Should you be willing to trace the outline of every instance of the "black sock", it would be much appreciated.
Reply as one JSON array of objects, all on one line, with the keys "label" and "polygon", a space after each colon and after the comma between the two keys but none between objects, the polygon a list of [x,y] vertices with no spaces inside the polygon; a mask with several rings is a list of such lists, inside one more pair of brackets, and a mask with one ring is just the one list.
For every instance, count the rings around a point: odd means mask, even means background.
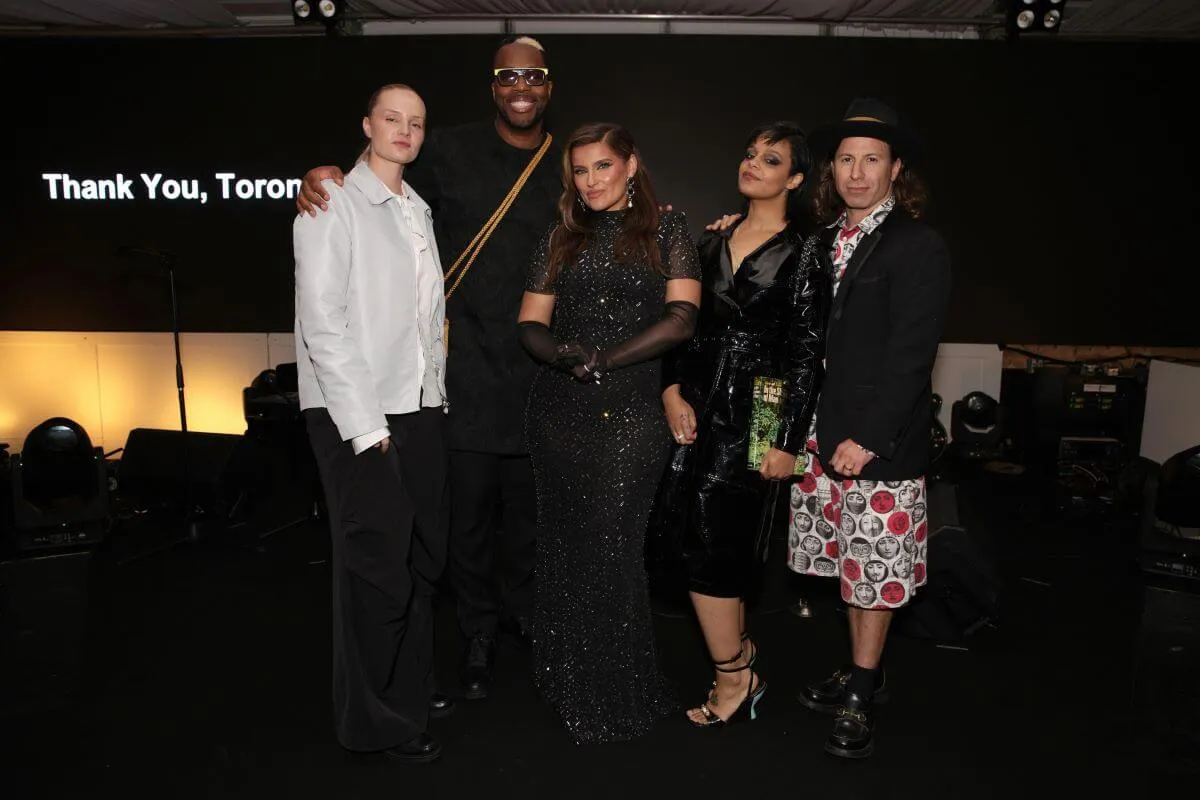
[{"label": "black sock", "polygon": [[880,668],[870,669],[854,665],[847,683],[847,691],[865,699],[869,699],[873,696],[878,683]]}]

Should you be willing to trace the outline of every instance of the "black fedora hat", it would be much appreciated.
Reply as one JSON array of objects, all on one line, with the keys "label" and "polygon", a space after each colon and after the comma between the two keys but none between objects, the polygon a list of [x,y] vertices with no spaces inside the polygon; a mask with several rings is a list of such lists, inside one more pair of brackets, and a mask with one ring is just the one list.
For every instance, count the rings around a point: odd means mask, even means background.
[{"label": "black fedora hat", "polygon": [[856,98],[851,102],[841,121],[815,129],[809,137],[809,146],[814,157],[818,160],[831,158],[843,139],[853,137],[873,138],[887,142],[892,148],[893,156],[904,159],[915,159],[920,157],[921,143],[915,133],[900,123],[898,114],[886,104],[873,98]]}]

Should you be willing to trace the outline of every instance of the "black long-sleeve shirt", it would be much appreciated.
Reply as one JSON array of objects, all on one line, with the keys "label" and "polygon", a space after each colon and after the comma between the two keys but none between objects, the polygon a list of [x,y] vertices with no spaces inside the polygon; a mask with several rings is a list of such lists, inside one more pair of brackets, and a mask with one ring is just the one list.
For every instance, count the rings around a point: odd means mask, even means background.
[{"label": "black long-sleeve shirt", "polygon": [[[446,306],[450,326],[446,381],[450,412],[447,441],[452,449],[502,454],[527,453],[524,437],[524,410],[537,365],[521,346],[517,337],[517,320],[531,257],[543,232],[556,219],[558,199],[561,193],[561,151],[556,143],[549,148]],[[405,178],[431,207],[444,269],[448,270],[498,207],[537,150],[522,150],[503,142],[490,120],[431,131],[416,162],[406,170]]]}]

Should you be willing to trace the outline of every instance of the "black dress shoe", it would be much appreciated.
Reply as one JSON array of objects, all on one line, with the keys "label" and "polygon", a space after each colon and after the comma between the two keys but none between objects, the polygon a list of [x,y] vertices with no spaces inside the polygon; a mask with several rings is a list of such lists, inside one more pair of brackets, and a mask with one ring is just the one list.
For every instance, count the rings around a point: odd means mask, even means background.
[{"label": "black dress shoe", "polygon": [[463,687],[463,697],[472,700],[487,698],[491,689],[496,645],[493,637],[483,634],[476,634],[468,643],[460,668],[460,677]]},{"label": "black dress shoe", "polygon": [[452,715],[456,708],[456,701],[450,696],[440,693],[434,693],[430,700],[429,709],[429,717],[435,719],[440,719],[448,717]]},{"label": "black dress shoe", "polygon": [[[852,667],[846,666],[835,671],[830,677],[811,684],[804,688],[798,697],[799,702],[809,708],[822,713],[834,713],[842,705]],[[873,703],[879,704],[886,703],[888,696],[886,682],[886,672],[881,669],[879,682],[872,698]]]},{"label": "black dress shoe", "polygon": [[513,637],[522,646],[528,648],[532,646],[532,635],[529,618],[524,616],[509,616],[501,619],[499,625],[500,629],[505,633]]},{"label": "black dress shoe", "polygon": [[435,760],[440,757],[442,750],[440,742],[427,732],[403,744],[386,749],[384,753],[390,759],[401,763],[414,764],[427,763]]},{"label": "black dress shoe", "polygon": [[847,692],[841,705],[837,708],[834,726],[825,744],[826,752],[842,757],[856,759],[869,757],[874,750],[873,737],[874,722],[872,700],[861,697],[851,692]]}]

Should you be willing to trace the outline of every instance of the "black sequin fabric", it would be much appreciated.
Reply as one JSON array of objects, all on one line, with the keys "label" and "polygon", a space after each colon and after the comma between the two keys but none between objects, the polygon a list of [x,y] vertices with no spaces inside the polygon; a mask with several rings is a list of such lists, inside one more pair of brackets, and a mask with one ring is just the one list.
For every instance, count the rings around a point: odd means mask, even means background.
[{"label": "black sequin fabric", "polygon": [[[537,488],[538,524],[534,634],[535,683],[545,699],[554,706],[576,743],[630,740],[647,732],[656,720],[678,708],[659,669],[653,633],[643,549],[648,517],[672,442],[661,406],[661,363],[656,359],[611,372],[599,383],[583,384],[564,372],[543,366],[534,381],[525,421]],[[615,262],[614,242],[623,222],[623,211],[595,215],[595,229],[582,256],[557,274],[552,286],[546,278],[547,234],[536,255],[527,289],[556,295],[552,329],[556,342],[586,341],[602,349],[622,342],[658,320],[663,311],[666,277],[648,265]],[[681,213],[664,214],[658,235],[664,266],[671,278],[699,278],[696,251]]]}]

